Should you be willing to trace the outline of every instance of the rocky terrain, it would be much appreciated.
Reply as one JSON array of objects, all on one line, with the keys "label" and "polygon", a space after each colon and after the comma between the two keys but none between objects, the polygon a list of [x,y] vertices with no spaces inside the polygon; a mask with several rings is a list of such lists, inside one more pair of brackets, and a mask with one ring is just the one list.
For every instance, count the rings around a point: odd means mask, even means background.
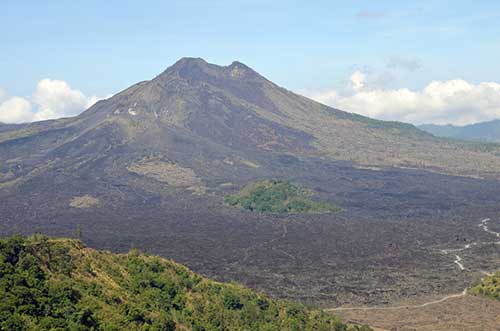
[{"label": "rocky terrain", "polygon": [[[175,260],[206,276],[225,281],[236,281],[279,298],[287,298],[331,308],[346,305],[389,305],[396,302],[459,293],[483,276],[476,270],[492,271],[500,267],[497,246],[476,247],[462,256],[471,269],[463,270],[441,250],[459,248],[470,242],[487,241],[489,234],[477,225],[485,218],[497,219],[500,202],[500,154],[498,145],[456,142],[435,137],[407,124],[374,120],[328,107],[281,88],[241,63],[235,62],[228,66],[216,66],[200,59],[184,58],[153,79],[138,83],[110,98],[99,102],[77,117],[22,125],[0,127],[0,231],[2,235],[42,233],[58,236],[75,236],[79,227],[88,246],[125,252],[134,247]],[[223,200],[250,183],[270,178],[290,181],[314,193],[316,200],[335,203],[342,211],[316,214],[261,214],[228,206]]]}]

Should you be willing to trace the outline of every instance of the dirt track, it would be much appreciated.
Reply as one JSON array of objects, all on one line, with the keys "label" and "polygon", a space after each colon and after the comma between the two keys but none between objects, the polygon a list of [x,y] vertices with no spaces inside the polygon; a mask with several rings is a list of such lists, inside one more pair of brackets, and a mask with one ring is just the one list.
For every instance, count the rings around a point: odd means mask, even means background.
[{"label": "dirt track", "polygon": [[414,309],[357,311],[338,311],[334,313],[339,316],[344,320],[362,324],[368,324],[378,331],[480,331],[500,331],[500,302],[493,301],[489,299],[467,295],[466,296],[446,301],[436,305],[427,306],[420,309]]},{"label": "dirt track", "polygon": [[[365,323],[374,326],[376,330],[447,331],[465,330],[470,331],[478,330],[485,331],[500,331],[500,303],[485,298],[469,296],[466,288],[462,293],[447,295],[439,299],[430,300],[420,304],[409,304],[385,307],[381,306],[365,307],[342,307],[326,309],[326,311],[335,312],[345,319],[354,323]],[[493,243],[499,245],[500,241],[495,242],[475,242],[458,249],[446,249],[440,250],[443,254],[458,253],[479,245]],[[500,233],[489,229],[488,224],[492,220],[488,218],[482,220],[479,226],[487,233],[500,237]],[[454,264],[462,271],[470,270],[465,266],[461,255],[455,254]],[[478,270],[481,274],[488,275],[488,271]]]}]

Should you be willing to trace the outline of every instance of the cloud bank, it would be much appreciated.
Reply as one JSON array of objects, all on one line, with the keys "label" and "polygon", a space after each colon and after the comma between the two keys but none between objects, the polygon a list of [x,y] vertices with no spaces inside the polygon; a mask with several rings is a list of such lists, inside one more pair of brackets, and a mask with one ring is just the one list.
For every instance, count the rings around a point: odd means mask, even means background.
[{"label": "cloud bank", "polygon": [[81,91],[73,89],[64,81],[59,80],[44,79],[39,81],[31,97],[20,97],[18,96],[8,97],[5,91],[0,89],[0,122],[7,123],[22,123],[52,119],[64,117],[75,116],[91,106],[96,102],[101,99],[95,96],[85,96]]},{"label": "cloud bank", "polygon": [[351,76],[349,85],[340,90],[331,90],[319,92],[304,92],[307,96],[320,102],[343,110],[357,113],[371,117],[386,120],[394,120],[418,124],[427,123],[465,125],[500,118],[500,84],[495,82],[485,82],[474,84],[461,79],[442,81],[433,81],[421,90],[411,90],[407,88],[393,89],[376,88],[366,82],[366,76],[360,71],[356,71]]}]

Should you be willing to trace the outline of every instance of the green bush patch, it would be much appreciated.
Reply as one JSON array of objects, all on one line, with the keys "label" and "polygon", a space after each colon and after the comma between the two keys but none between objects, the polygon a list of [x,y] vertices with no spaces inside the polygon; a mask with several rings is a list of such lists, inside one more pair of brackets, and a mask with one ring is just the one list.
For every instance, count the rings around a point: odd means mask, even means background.
[{"label": "green bush patch", "polygon": [[336,212],[340,210],[336,205],[328,202],[319,202],[310,200],[311,192],[294,185],[287,181],[275,180],[262,180],[248,185],[236,194],[228,196],[225,200],[229,205],[252,211],[263,213],[313,213]]},{"label": "green bush patch", "polygon": [[486,277],[470,289],[470,293],[475,294],[481,295],[500,301],[500,271],[490,276]]}]

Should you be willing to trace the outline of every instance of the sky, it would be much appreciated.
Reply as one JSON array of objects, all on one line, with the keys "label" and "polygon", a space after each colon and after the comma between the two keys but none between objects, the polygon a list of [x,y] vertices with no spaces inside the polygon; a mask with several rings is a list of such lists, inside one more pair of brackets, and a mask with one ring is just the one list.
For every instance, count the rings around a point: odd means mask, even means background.
[{"label": "sky", "polygon": [[244,1],[240,0],[128,1],[43,1],[1,0],[0,5],[0,122],[27,122],[76,115],[100,99],[108,97],[139,81],[151,79],[183,56],[201,57],[210,62],[225,66],[235,60],[243,62],[279,85],[337,108],[381,119],[405,121],[416,124],[429,123],[463,125],[500,117],[500,1],[427,0],[415,1],[372,0],[332,1]]}]

